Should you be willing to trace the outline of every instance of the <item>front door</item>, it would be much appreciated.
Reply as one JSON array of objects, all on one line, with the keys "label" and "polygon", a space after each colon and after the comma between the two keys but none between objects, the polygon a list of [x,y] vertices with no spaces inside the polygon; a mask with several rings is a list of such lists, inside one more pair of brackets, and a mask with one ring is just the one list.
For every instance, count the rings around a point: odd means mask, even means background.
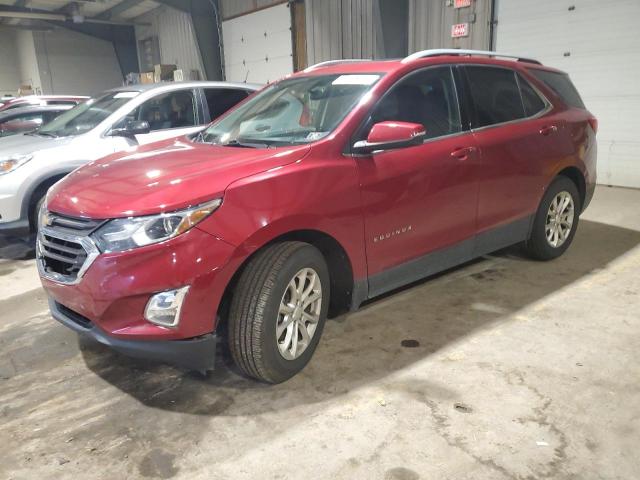
[{"label": "front door", "polygon": [[383,121],[401,121],[423,124],[428,136],[421,145],[375,153],[367,156],[356,157],[359,173],[365,221],[365,239],[369,276],[369,292],[373,296],[470,258],[473,247],[476,220],[478,155],[473,135],[467,130],[463,130],[452,71],[448,66],[424,69],[410,74],[392,87],[378,103],[360,136],[366,138],[372,124]]},{"label": "front door", "polygon": [[157,95],[141,104],[120,121],[116,127],[123,126],[129,121],[147,121],[151,129],[149,133],[136,135],[135,142],[131,139],[124,139],[128,144],[133,145],[137,144],[142,145],[188,134],[202,129],[205,122],[199,119],[195,91],[191,89],[185,89]]}]

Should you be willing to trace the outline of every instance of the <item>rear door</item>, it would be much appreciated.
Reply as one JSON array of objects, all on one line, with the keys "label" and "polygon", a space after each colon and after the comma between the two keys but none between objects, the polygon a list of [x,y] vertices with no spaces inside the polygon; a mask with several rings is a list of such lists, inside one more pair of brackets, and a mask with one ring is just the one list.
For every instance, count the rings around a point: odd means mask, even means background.
[{"label": "rear door", "polygon": [[[367,122],[356,137],[356,141],[366,138],[373,124],[384,121],[402,121],[423,124],[428,137],[421,145],[356,157],[359,174],[365,221],[365,241],[369,274],[370,295],[375,295],[424,276],[443,267],[442,261],[451,265],[471,258],[472,242],[462,242],[473,237],[475,230],[478,167],[475,141],[470,131],[463,128],[452,69],[448,66],[428,68],[411,73],[398,82],[379,100]],[[426,254],[444,250],[451,247],[447,254],[427,260]]]},{"label": "rear door", "polygon": [[[562,125],[551,110],[551,104],[520,75],[514,70],[498,66],[474,65],[459,67],[465,72],[467,89],[470,95],[472,132],[481,152],[479,179],[478,214],[478,232],[482,233],[501,227],[501,235],[491,237],[479,236],[476,254],[523,240],[528,233],[531,217],[535,212],[549,174],[547,168],[560,160],[567,146],[563,146],[560,133]],[[484,245],[483,240],[491,238],[492,245]]]}]

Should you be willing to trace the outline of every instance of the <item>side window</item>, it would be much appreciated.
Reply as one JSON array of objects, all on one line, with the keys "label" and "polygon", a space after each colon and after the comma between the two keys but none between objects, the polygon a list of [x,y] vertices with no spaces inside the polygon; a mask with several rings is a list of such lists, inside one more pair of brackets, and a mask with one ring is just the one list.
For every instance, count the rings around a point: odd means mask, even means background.
[{"label": "side window", "polygon": [[401,121],[422,124],[425,128],[427,138],[433,138],[459,132],[462,130],[457,98],[451,69],[447,67],[436,67],[423,70],[410,74],[395,85],[387,92],[375,107],[370,120],[370,125],[384,121]]},{"label": "side window", "polygon": [[58,116],[65,112],[63,111],[50,111],[48,112],[44,112],[43,115],[43,123],[47,123],[53,120]]},{"label": "side window", "polygon": [[45,103],[48,105],[75,105],[79,103],[81,103],[80,102],[73,100],[49,100]]},{"label": "side window", "polygon": [[43,121],[42,120],[44,114],[42,112],[38,112],[36,113],[31,112],[29,113],[25,113],[15,117],[12,121],[21,122],[34,122],[39,124]]},{"label": "side window", "polygon": [[546,103],[542,100],[538,94],[528,82],[527,80],[520,75],[518,75],[518,81],[526,116],[529,117],[537,114],[546,108]]},{"label": "side window", "polygon": [[520,119],[526,117],[514,71],[503,68],[475,66],[465,67],[476,114],[475,127],[481,127]]},{"label": "side window", "polygon": [[28,131],[38,128],[43,122],[42,113],[30,113],[28,114],[24,114],[0,124],[0,136],[11,135],[9,134]]},{"label": "side window", "polygon": [[162,130],[176,128],[183,128],[197,125],[195,115],[195,98],[192,90],[184,90],[156,96],[142,104],[124,118],[116,127],[123,126],[129,121],[135,120],[148,122],[152,131]]},{"label": "side window", "polygon": [[568,75],[563,73],[536,69],[529,69],[528,71],[552,90],[569,106],[582,109],[586,108],[577,90],[571,81]]},{"label": "side window", "polygon": [[247,91],[239,89],[219,88],[220,89],[210,88],[205,88],[204,92],[210,115],[210,119],[213,120],[220,116],[238,103],[246,98],[249,94]]}]

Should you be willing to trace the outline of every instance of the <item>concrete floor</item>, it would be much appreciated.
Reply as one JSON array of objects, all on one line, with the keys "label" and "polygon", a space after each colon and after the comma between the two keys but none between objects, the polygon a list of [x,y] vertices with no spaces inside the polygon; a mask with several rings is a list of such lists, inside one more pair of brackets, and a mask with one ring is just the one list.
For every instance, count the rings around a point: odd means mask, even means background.
[{"label": "concrete floor", "polygon": [[[269,387],[242,378],[227,364],[206,379],[169,367],[135,362],[82,340],[50,318],[31,260],[3,260],[0,264],[0,404],[0,479],[118,479],[122,478],[243,479],[543,479],[640,479],[640,214],[640,191],[599,188],[593,204],[583,217],[574,244],[565,256],[551,263],[532,262],[511,251],[504,251],[378,300],[358,311],[329,322],[315,357],[303,373],[285,384]],[[3,245],[0,254],[5,258],[17,258],[29,253],[19,244]]]}]

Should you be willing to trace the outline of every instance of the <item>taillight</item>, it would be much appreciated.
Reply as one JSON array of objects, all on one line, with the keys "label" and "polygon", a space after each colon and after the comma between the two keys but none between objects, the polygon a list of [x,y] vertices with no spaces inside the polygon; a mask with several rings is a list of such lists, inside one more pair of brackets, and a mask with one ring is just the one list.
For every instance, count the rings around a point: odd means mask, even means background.
[{"label": "taillight", "polygon": [[598,127],[598,121],[596,117],[592,116],[590,117],[589,117],[588,121],[594,132],[595,133],[597,133]]}]

